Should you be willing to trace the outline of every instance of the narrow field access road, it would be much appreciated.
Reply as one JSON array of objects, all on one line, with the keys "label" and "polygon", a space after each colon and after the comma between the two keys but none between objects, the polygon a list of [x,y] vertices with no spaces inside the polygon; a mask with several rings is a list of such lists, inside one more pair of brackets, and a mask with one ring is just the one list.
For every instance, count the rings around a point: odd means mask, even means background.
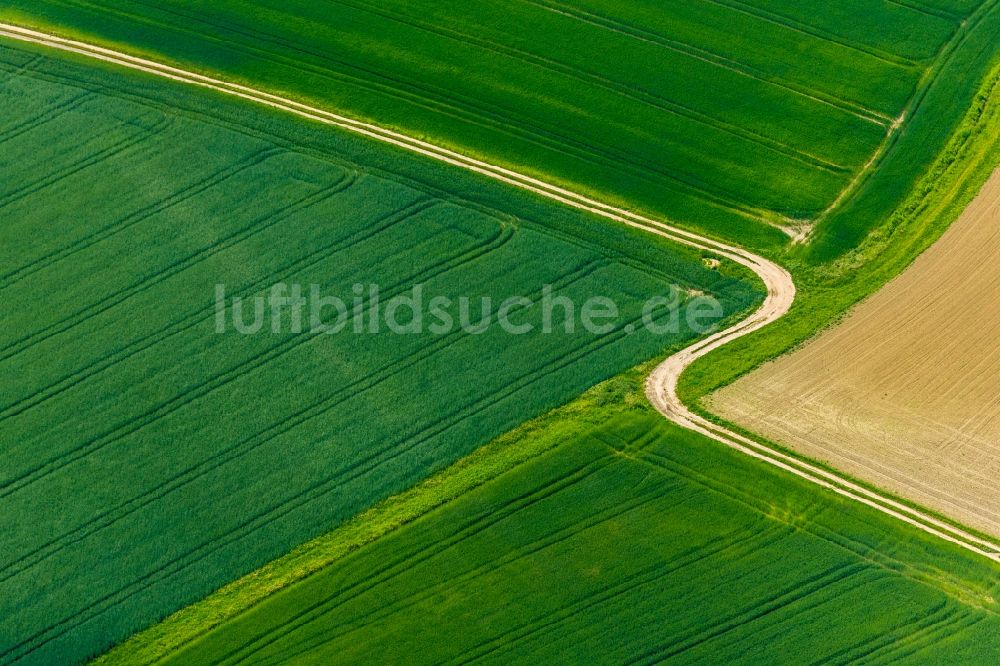
[{"label": "narrow field access road", "polygon": [[0,23],[0,36],[76,54],[179,82],[210,89],[297,115],[303,118],[360,134],[454,166],[466,169],[562,203],[743,265],[753,271],[766,285],[768,294],[762,305],[746,319],[727,329],[714,334],[673,355],[660,364],[647,379],[646,393],[654,407],[673,422],[839,494],[873,508],[977,554],[1000,562],[1000,547],[972,534],[854,483],[848,479],[791,456],[711,422],[689,410],[677,397],[677,383],[682,372],[695,361],[729,342],[758,330],[786,314],[795,299],[795,286],[789,273],[781,266],[738,247],[722,243],[584,196],[517,172],[481,161],[373,124],[362,122],[245,86],[220,80],[123,53],[10,24]]}]

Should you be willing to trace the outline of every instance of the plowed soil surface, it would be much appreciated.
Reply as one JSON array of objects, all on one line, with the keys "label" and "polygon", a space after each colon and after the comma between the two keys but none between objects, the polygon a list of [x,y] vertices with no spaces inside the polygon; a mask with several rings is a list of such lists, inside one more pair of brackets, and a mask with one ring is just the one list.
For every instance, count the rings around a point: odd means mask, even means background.
[{"label": "plowed soil surface", "polygon": [[711,397],[711,410],[796,450],[984,531],[1000,535],[1000,332],[1000,170],[946,234],[898,278],[852,312],[843,322],[792,354],[782,357]]}]

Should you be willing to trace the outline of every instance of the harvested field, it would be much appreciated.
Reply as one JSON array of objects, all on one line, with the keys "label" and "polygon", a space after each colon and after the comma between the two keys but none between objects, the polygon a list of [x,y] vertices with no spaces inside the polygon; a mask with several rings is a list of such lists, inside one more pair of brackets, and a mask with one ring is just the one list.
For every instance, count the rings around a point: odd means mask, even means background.
[{"label": "harvested field", "polygon": [[947,233],[898,278],[852,312],[846,320],[797,351],[775,361],[712,396],[709,406],[714,412],[796,450],[996,536],[1000,536],[1000,494],[996,493],[1000,469],[1000,299],[997,295],[1000,268],[1000,170]]}]

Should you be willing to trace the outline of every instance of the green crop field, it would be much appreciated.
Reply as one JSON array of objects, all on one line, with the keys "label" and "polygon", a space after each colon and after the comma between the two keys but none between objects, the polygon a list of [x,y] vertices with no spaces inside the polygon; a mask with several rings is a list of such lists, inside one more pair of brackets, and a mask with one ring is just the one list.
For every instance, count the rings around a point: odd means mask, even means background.
[{"label": "green crop field", "polygon": [[[650,362],[698,336],[686,326],[666,337],[633,330],[645,299],[676,284],[681,297],[715,296],[732,322],[764,297],[749,272],[463,171],[269,109],[96,62],[3,40],[0,57],[0,461],[0,663],[78,663],[126,641],[104,657],[109,664],[149,663],[169,652],[171,663],[420,661],[803,662],[989,663],[998,635],[997,567],[908,526],[663,422],[640,395]],[[946,227],[1000,155],[1000,0],[434,0],[218,0],[0,0],[0,19],[169,63],[373,122],[759,252],[790,269],[799,294],[790,315],[698,362],[680,387],[688,403],[814,333],[898,273]],[[321,285],[367,315],[420,282],[430,295],[540,298],[546,284],[573,300],[611,296],[623,314],[609,332],[512,336],[501,330],[371,334],[298,332],[266,299],[275,283]],[[217,286],[248,304],[262,296],[262,332],[243,336],[217,314]],[[526,307],[513,319],[539,326],[540,312]],[[354,285],[379,284],[379,299]]]},{"label": "green crop field", "polygon": [[913,534],[884,516],[846,503],[664,422],[658,415],[604,409],[604,425],[566,430],[565,423],[532,436],[558,440],[553,448],[374,543],[353,552],[304,581],[282,591],[170,656],[170,665],[292,662],[300,664],[359,663],[750,663],[986,663],[1000,627],[995,568]]},{"label": "green crop field", "polygon": [[602,0],[505,0],[490,3],[345,0],[258,2],[36,0],[28,10],[16,2],[0,4],[13,19],[106,41],[335,108],[565,182],[739,242],[773,252],[788,239],[775,225],[796,227],[822,218],[810,256],[822,260],[851,248],[901,200],[950,133],[983,76],[999,30],[995,0],[897,2],[889,0],[643,0],[625,3]]},{"label": "green crop field", "polygon": [[[4,462],[0,488],[0,618],[0,663],[77,661],[286,551],[473,450],[526,419],[566,402],[591,385],[693,337],[684,323],[675,336],[625,331],[646,299],[675,285],[716,295],[730,314],[745,310],[762,296],[744,280],[705,267],[699,256],[464,174],[337,132],[201,93],[5,45],[0,48],[0,169],[2,326],[0,330],[0,447]],[[230,295],[263,294],[276,282],[322,285],[325,294],[350,294],[354,283],[379,284],[382,301],[418,282],[431,295],[537,296],[544,284],[577,302],[601,294],[615,297],[623,314],[610,332],[509,335],[500,330],[402,335],[271,331],[250,335],[216,331],[215,285],[224,283]],[[516,314],[517,323],[541,323],[538,304]]]}]

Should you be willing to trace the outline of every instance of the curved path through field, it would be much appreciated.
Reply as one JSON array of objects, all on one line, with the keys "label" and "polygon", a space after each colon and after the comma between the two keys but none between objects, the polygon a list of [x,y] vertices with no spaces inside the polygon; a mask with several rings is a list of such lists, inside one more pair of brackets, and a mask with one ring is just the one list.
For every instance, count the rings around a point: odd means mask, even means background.
[{"label": "curved path through field", "polygon": [[781,266],[738,247],[722,243],[584,196],[526,175],[478,160],[392,130],[356,120],[245,86],[228,82],[94,45],[53,35],[6,23],[0,23],[0,36],[64,51],[180,82],[217,91],[360,134],[442,162],[475,172],[562,203],[743,265],[753,271],[766,285],[768,294],[761,306],[746,319],[729,328],[703,339],[663,361],[647,379],[646,393],[654,407],[673,422],[848,498],[862,503],[975,553],[1000,562],[1000,547],[963,530],[852,482],[848,479],[777,450],[712,422],[690,411],[677,396],[677,383],[682,372],[696,360],[731,341],[755,331],[782,317],[790,308],[795,296],[795,286],[789,273]]}]

